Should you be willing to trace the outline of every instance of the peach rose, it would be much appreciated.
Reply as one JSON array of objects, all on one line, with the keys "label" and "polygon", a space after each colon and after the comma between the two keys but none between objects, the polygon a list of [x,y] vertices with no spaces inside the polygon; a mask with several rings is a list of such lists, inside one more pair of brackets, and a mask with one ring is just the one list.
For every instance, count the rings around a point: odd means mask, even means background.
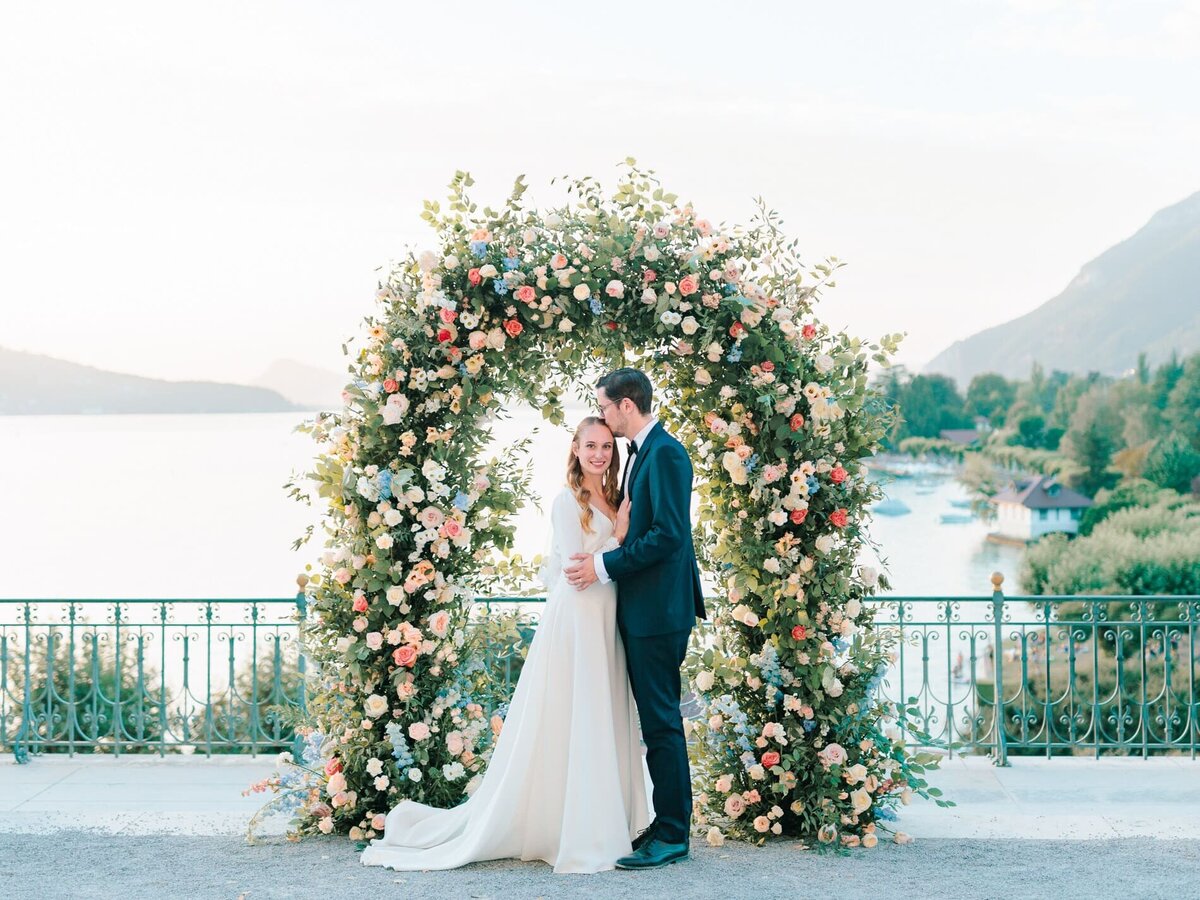
[{"label": "peach rose", "polygon": [[695,293],[698,289],[698,280],[695,275],[689,274],[680,280],[678,287],[681,295],[685,297]]},{"label": "peach rose", "polygon": [[393,658],[396,665],[407,667],[411,667],[415,662],[419,652],[411,645],[406,644],[396,649],[393,654]]},{"label": "peach rose", "polygon": [[731,818],[739,818],[745,810],[746,803],[740,795],[732,794],[726,800],[724,806],[725,813]]},{"label": "peach rose", "polygon": [[536,292],[533,286],[529,285],[522,285],[516,290],[515,295],[518,300],[525,303],[533,303],[536,299]]}]

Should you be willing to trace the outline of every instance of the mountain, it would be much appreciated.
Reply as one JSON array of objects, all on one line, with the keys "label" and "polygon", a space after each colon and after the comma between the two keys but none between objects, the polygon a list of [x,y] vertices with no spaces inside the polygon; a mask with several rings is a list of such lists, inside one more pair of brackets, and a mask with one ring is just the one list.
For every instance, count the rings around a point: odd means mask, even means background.
[{"label": "mountain", "polygon": [[1145,352],[1153,365],[1177,351],[1182,355],[1200,350],[1200,192],[1157,213],[1138,232],[1085,265],[1062,293],[1027,314],[954,343],[924,367],[925,372],[951,375],[963,390],[975,374],[993,371],[1010,378],[1027,378],[1035,360],[1047,370],[1119,374],[1135,367],[1139,353]]},{"label": "mountain", "polygon": [[254,381],[254,385],[276,391],[287,399],[307,409],[327,410],[341,408],[341,391],[350,379],[350,375],[344,375],[288,359],[274,361],[262,375]]},{"label": "mountain", "polygon": [[259,387],[203,381],[173,382],[106,371],[45,356],[0,348],[0,415],[33,414],[79,414],[278,412],[302,409],[276,392]]}]

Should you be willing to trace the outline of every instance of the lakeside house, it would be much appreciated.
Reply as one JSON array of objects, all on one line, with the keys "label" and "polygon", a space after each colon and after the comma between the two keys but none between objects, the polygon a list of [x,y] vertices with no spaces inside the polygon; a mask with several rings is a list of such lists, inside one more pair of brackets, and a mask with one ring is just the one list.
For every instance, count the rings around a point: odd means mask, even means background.
[{"label": "lakeside house", "polygon": [[1038,476],[1027,482],[1017,484],[996,494],[992,499],[997,511],[997,536],[1029,542],[1051,532],[1077,533],[1082,511],[1093,504],[1091,499],[1058,483],[1053,476]]}]

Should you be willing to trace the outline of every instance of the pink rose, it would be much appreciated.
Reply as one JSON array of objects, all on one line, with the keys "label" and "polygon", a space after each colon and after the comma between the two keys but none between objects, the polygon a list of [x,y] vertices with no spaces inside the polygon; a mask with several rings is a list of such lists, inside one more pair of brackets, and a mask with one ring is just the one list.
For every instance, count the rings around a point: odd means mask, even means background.
[{"label": "pink rose", "polygon": [[761,764],[768,769],[779,764],[781,760],[781,757],[779,753],[775,751],[768,751],[761,756]]},{"label": "pink rose", "polygon": [[416,648],[406,644],[396,649],[393,654],[393,658],[396,665],[407,667],[411,667],[414,663],[418,655]]},{"label": "pink rose", "polygon": [[654,282],[657,278],[657,272],[652,269],[646,269],[643,273],[643,283],[648,285]]},{"label": "pink rose", "polygon": [[847,471],[841,466],[838,466],[830,471],[830,479],[833,483],[838,484],[842,483],[847,479],[848,475]]},{"label": "pink rose", "polygon": [[516,290],[515,295],[518,300],[525,303],[533,303],[536,299],[536,292],[533,286],[529,285],[522,285]]},{"label": "pink rose", "polygon": [[736,794],[732,794],[726,800],[724,806],[725,813],[731,818],[735,819],[741,816],[745,809],[746,804],[742,797]]},{"label": "pink rose", "polygon": [[471,268],[468,273],[468,279],[471,285],[477,286],[481,283],[482,279],[479,268]]},{"label": "pink rose", "polygon": [[523,326],[521,322],[515,319],[509,319],[504,323],[504,328],[510,338],[517,338],[523,331]]},{"label": "pink rose", "polygon": [[330,758],[325,765],[325,772],[327,776],[331,776],[338,772],[342,771],[342,765],[340,759],[336,756]]},{"label": "pink rose", "polygon": [[374,830],[382,832],[385,828],[386,819],[386,815],[382,813],[378,813],[372,818],[371,826]]},{"label": "pink rose", "polygon": [[830,522],[837,527],[842,528],[848,524],[848,517],[847,510],[843,508],[839,508],[830,514]]},{"label": "pink rose", "polygon": [[383,635],[378,631],[368,633],[365,637],[365,642],[369,649],[373,651],[377,651],[382,647],[383,641]]},{"label": "pink rose", "polygon": [[679,283],[679,291],[682,296],[689,296],[698,290],[698,280],[695,275],[689,274],[684,277]]},{"label": "pink rose", "polygon": [[755,830],[761,833],[766,833],[770,828],[770,820],[765,816],[758,816],[753,823]]},{"label": "pink rose", "polygon": [[418,516],[419,522],[429,528],[436,528],[440,526],[445,518],[443,513],[435,507],[429,506],[422,510]]},{"label": "pink rose", "polygon": [[446,324],[452,324],[458,315],[456,311],[450,309],[442,308],[439,314],[442,321]]},{"label": "pink rose", "polygon": [[430,733],[430,729],[428,725],[422,722],[418,722],[411,724],[408,730],[409,737],[415,741],[420,741],[429,737]]},{"label": "pink rose", "polygon": [[840,745],[836,743],[829,744],[818,753],[818,758],[826,768],[836,765],[841,765],[845,763],[847,759],[847,754],[844,748]]},{"label": "pink rose", "polygon": [[812,339],[816,333],[816,329],[814,325],[810,324],[805,324],[802,328],[801,332],[804,339]]},{"label": "pink rose", "polygon": [[559,270],[567,266],[568,260],[566,256],[560,253],[558,253],[551,258],[550,265],[552,269]]},{"label": "pink rose", "polygon": [[472,350],[477,351],[483,350],[487,343],[487,336],[484,332],[478,331],[472,331],[468,338],[469,345]]},{"label": "pink rose", "polygon": [[360,613],[368,611],[368,602],[364,595],[359,594],[355,596],[353,603],[353,610]]},{"label": "pink rose", "polygon": [[353,573],[348,568],[342,567],[335,571],[333,576],[335,581],[342,585],[349,583],[353,577]]},{"label": "pink rose", "polygon": [[462,534],[462,526],[456,519],[447,519],[443,524],[440,531],[442,536],[453,539]]}]

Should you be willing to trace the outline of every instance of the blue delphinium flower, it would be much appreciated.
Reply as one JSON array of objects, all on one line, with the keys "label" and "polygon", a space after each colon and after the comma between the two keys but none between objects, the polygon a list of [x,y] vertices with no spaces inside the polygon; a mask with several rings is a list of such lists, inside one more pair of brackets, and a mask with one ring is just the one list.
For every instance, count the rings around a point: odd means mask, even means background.
[{"label": "blue delphinium flower", "polygon": [[806,481],[808,492],[810,496],[815,495],[820,491],[821,486],[815,476],[809,476]]},{"label": "blue delphinium flower", "polygon": [[817,728],[817,722],[813,719],[804,719],[802,722],[802,726],[806,734],[809,734]]},{"label": "blue delphinium flower", "polygon": [[391,471],[386,469],[379,472],[377,477],[380,501],[388,499],[392,496],[392,475]]},{"label": "blue delphinium flower", "polygon": [[488,243],[485,241],[470,241],[470,251],[478,258],[483,258],[487,252]]},{"label": "blue delphinium flower", "polygon": [[460,374],[465,378],[469,377],[469,372],[467,369],[465,364],[460,363],[458,367]]},{"label": "blue delphinium flower", "polygon": [[393,751],[392,755],[401,770],[406,770],[414,764],[415,760],[412,755],[400,724],[393,722],[386,726],[386,734],[392,745]]},{"label": "blue delphinium flower", "polygon": [[515,257],[505,257],[503,260],[503,268],[507,271],[511,271],[517,269],[519,265],[519,260]]},{"label": "blue delphinium flower", "polygon": [[502,296],[506,295],[510,292],[510,288],[507,282],[502,279],[495,279],[493,282],[493,289],[496,294]]},{"label": "blue delphinium flower", "polygon": [[759,461],[759,454],[752,454],[750,458],[746,462],[744,467],[747,473],[748,474],[752,473]]},{"label": "blue delphinium flower", "polygon": [[734,295],[737,291],[737,287],[731,283],[727,283],[724,287],[724,292],[728,295]]},{"label": "blue delphinium flower", "polygon": [[603,305],[600,299],[594,295],[589,298],[589,305],[593,314],[598,315],[602,314],[603,310]]},{"label": "blue delphinium flower", "polygon": [[734,345],[730,350],[726,357],[726,360],[731,363],[739,362],[742,358],[742,352],[739,345]]},{"label": "blue delphinium flower", "polygon": [[456,508],[464,512],[470,509],[472,503],[469,496],[465,493],[461,491],[458,491],[452,502]]}]

